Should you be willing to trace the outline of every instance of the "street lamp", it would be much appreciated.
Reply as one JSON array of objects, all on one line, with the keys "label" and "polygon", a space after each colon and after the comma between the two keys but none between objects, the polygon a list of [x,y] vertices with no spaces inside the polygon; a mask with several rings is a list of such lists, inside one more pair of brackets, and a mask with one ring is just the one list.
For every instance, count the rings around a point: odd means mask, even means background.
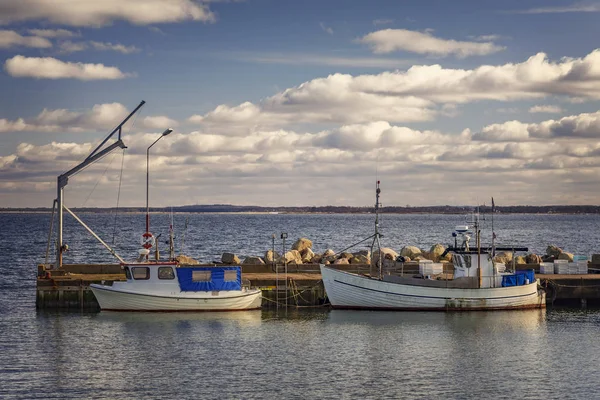
[{"label": "street lamp", "polygon": [[149,152],[151,147],[158,142],[161,138],[170,134],[174,129],[168,128],[162,133],[160,137],[153,142],[147,149],[147,163],[146,186],[146,231],[144,235],[150,234],[149,229]]}]

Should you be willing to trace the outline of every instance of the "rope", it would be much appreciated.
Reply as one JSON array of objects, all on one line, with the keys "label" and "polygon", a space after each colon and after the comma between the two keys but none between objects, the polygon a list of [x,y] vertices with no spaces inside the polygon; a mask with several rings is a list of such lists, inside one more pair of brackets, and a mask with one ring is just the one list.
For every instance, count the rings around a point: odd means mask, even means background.
[{"label": "rope", "polygon": [[122,158],[121,169],[119,178],[119,182],[117,199],[115,211],[114,227],[113,232],[112,245],[115,245],[115,240],[117,225],[117,220],[119,205],[122,180],[124,163],[125,149],[123,149]]},{"label": "rope", "polygon": [[83,203],[81,207],[85,207],[85,206],[98,185],[101,179],[105,176],[108,169],[112,163],[116,154],[114,152],[102,175],[97,179],[96,183],[84,202]]}]

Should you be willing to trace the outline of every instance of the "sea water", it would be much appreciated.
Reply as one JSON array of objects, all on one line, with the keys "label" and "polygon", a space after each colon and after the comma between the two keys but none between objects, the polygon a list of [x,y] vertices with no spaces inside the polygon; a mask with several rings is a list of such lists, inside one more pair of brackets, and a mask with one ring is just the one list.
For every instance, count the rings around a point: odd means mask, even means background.
[{"label": "sea water", "polygon": [[[553,309],[510,312],[480,312],[452,313],[332,311],[324,308],[315,308],[227,313],[156,314],[148,313],[72,313],[35,310],[35,266],[44,260],[50,214],[0,214],[0,398],[202,398],[300,398],[508,398],[596,398],[600,392],[596,370],[600,352],[600,313],[596,310]],[[288,233],[287,249],[297,237],[310,237],[317,252],[330,248],[339,251],[370,236],[374,228],[372,215],[329,215],[175,214],[176,250],[203,261],[218,259],[223,251],[240,255],[260,255],[273,246],[273,234],[277,251],[283,250],[282,231]],[[530,248],[534,252],[542,254],[549,243],[581,256],[598,252],[600,216],[594,215],[495,215],[495,229],[500,245]],[[435,243],[450,243],[453,226],[468,223],[469,215],[383,215],[381,219],[382,245],[398,250],[406,244],[427,248]],[[106,214],[81,214],[82,219],[127,260],[134,256],[144,227],[144,214],[116,215]],[[70,247],[64,262],[113,262],[112,256],[71,219],[66,216],[65,241]],[[164,254],[170,216],[161,214],[152,216],[151,224]],[[484,238],[492,231],[487,217],[482,229]],[[371,246],[368,240],[357,245],[359,249]]]}]

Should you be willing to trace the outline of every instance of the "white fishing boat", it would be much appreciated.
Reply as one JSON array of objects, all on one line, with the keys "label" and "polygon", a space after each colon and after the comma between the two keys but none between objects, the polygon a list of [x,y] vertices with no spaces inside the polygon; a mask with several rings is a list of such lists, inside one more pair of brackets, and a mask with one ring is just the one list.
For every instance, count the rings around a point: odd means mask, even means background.
[{"label": "white fishing boat", "polygon": [[[242,285],[242,272],[240,266],[197,266],[179,265],[174,254],[174,240],[172,222],[170,227],[169,254],[169,261],[161,261],[157,247],[158,243],[157,238],[150,231],[150,224],[148,200],[149,176],[149,149],[163,137],[171,133],[173,129],[166,129],[147,149],[146,192],[146,229],[141,235],[141,248],[135,262],[127,262],[120,256],[73,212],[64,203],[64,188],[71,177],[118,148],[126,149],[121,137],[123,125],[146,103],[142,101],[92,152],[84,161],[58,177],[57,184],[57,198],[54,202],[52,222],[54,218],[54,210],[57,209],[57,219],[56,262],[52,269],[60,269],[63,264],[63,255],[69,248],[63,241],[63,211],[67,211],[119,261],[126,277],[126,281],[116,281],[111,284],[91,284],[90,287],[102,310],[127,311],[232,311],[257,309],[261,307],[262,298],[260,289],[253,289]],[[48,261],[53,228],[51,223],[46,254],[46,266]],[[108,140],[118,133],[116,141],[108,145]],[[154,260],[151,260],[151,250],[154,250]]]},{"label": "white fishing boat", "polygon": [[[477,236],[477,249],[470,249],[468,245],[469,235],[468,227],[459,227],[454,235],[463,237],[463,246],[448,248],[452,253],[453,273],[440,274],[436,277],[428,275],[405,276],[394,271],[384,271],[380,256],[375,274],[362,274],[350,272],[327,265],[320,265],[323,282],[327,296],[333,308],[344,309],[399,310],[461,311],[476,310],[512,310],[538,308],[546,308],[545,294],[534,275],[533,270],[507,272],[493,262],[492,255],[497,248],[481,248],[480,244],[478,224],[476,220],[474,232]],[[378,218],[379,196],[379,181],[377,187],[376,216],[374,243],[379,244]]]},{"label": "white fishing boat", "polygon": [[175,263],[155,262],[157,263],[131,263],[123,266],[127,281],[115,282],[111,285],[93,284],[89,285],[102,310],[111,311],[236,311],[257,309],[261,307],[261,290],[242,287],[241,266],[180,266]]}]

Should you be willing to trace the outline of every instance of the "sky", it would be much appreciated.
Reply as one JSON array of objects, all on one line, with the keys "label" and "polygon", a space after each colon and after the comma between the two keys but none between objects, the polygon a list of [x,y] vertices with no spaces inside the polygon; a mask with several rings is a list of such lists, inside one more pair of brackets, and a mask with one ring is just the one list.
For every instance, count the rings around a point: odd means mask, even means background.
[{"label": "sky", "polygon": [[[381,180],[382,206],[469,205],[488,203],[493,195],[496,205],[600,204],[600,10],[600,1],[505,1],[265,0],[228,1],[176,0],[0,0],[0,207],[50,207],[56,195],[56,177],[81,162],[143,99],[146,103],[121,132],[127,149],[115,151],[70,179],[65,191],[65,204],[70,207],[145,206],[147,167],[150,175],[150,206],[160,207],[199,204],[223,204],[277,206],[374,205],[375,181]],[[153,146],[146,164],[146,149],[169,127],[174,131]]]}]

